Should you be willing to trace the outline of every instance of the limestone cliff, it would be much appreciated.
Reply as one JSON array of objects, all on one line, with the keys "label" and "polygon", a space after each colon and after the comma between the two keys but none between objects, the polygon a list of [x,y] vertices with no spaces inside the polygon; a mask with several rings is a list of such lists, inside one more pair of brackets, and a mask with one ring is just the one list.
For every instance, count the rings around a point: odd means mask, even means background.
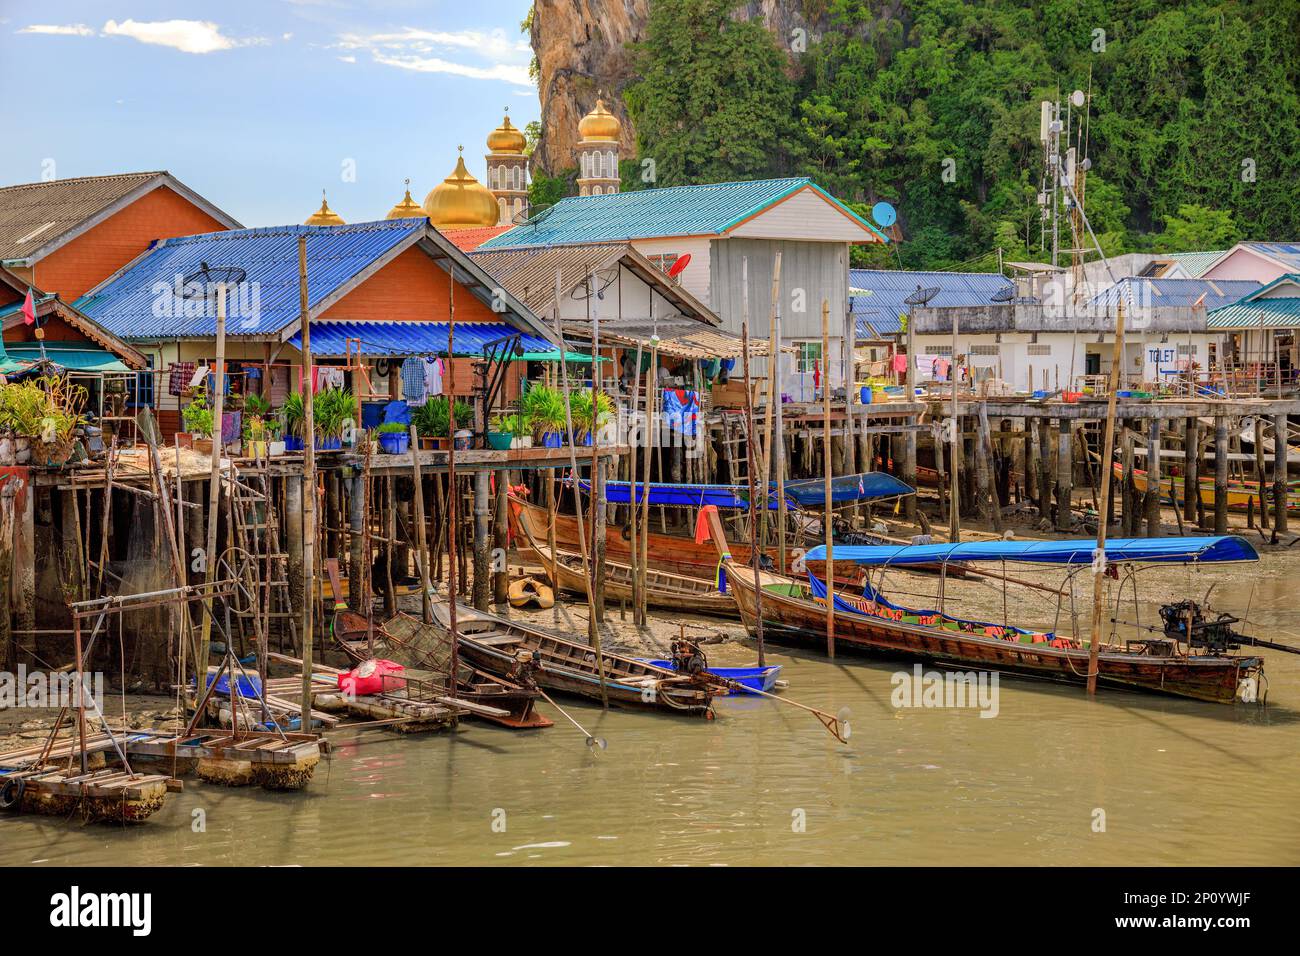
[{"label": "limestone cliff", "polygon": [[[535,0],[530,41],[538,61],[540,106],[544,130],[533,159],[540,168],[553,174],[576,165],[574,150],[578,123],[601,95],[622,123],[622,154],[625,158],[635,155],[635,134],[622,100],[622,91],[632,77],[628,43],[644,39],[650,0]],[[753,0],[737,7],[738,18],[761,18],[782,42],[787,44],[795,29],[812,30],[803,10],[810,0]]]}]

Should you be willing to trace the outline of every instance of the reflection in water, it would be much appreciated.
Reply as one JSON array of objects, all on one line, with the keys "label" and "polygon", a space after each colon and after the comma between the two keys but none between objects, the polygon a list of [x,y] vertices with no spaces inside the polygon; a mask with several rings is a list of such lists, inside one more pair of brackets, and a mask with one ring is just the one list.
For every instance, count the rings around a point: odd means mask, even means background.
[{"label": "reflection in water", "polygon": [[[572,704],[579,721],[610,744],[597,753],[568,725],[522,734],[470,723],[444,735],[402,737],[375,730],[342,737],[308,789],[296,795],[222,789],[191,780],[149,823],[137,828],[84,827],[30,816],[0,818],[5,863],[100,864],[664,864],[1300,864],[1300,658],[1266,651],[1270,706],[1221,706],[1108,689],[1090,702],[1081,690],[1008,678],[1001,681],[999,715],[988,720],[969,710],[892,709],[890,676],[903,666],[843,656],[834,662],[784,649],[771,657],[784,665],[791,697],[830,712],[850,707],[854,732],[848,746],[837,744],[808,715],[760,699],[721,700],[716,722],[685,720]],[[1251,631],[1300,645],[1288,572],[1300,559],[1268,557],[1262,565],[1235,570],[1213,592],[1216,609],[1249,615]],[[712,652],[717,664],[742,663],[753,651],[731,648]],[[207,832],[193,832],[194,810],[204,810]],[[1104,812],[1105,832],[1093,832],[1098,810]]]}]

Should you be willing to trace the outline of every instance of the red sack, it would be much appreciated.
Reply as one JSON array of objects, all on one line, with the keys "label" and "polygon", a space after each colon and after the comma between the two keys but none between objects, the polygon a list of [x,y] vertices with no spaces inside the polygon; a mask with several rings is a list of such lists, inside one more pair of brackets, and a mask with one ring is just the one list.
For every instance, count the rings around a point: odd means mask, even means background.
[{"label": "red sack", "polygon": [[405,680],[400,676],[404,671],[404,666],[395,662],[382,659],[373,659],[364,662],[351,670],[338,675],[337,680],[339,689],[353,696],[363,696],[397,691],[405,688]]}]

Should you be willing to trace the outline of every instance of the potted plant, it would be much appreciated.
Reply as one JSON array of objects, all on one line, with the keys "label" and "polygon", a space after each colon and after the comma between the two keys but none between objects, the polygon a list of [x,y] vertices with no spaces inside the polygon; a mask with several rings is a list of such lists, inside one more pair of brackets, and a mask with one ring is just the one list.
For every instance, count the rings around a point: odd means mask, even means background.
[{"label": "potted plant", "polygon": [[538,383],[527,390],[521,402],[521,412],[526,415],[533,428],[535,434],[545,447],[562,447],[564,443],[564,432],[567,425],[565,401],[559,390]]},{"label": "potted plant", "polygon": [[355,422],[357,407],[355,396],[349,391],[336,388],[327,388],[318,392],[313,399],[313,414],[317,437],[317,447],[321,450],[336,450],[342,448],[342,439],[351,422]]},{"label": "potted plant", "polygon": [[242,423],[241,435],[243,442],[243,456],[249,458],[265,458],[268,454],[268,431],[265,421],[260,415],[252,414],[247,414]]},{"label": "potted plant", "polygon": [[[421,448],[446,448],[450,439],[450,420],[449,399],[445,396],[436,396],[417,408],[412,417],[421,441]],[[455,407],[457,431],[461,430],[465,424],[472,423],[474,414],[472,406],[462,401],[457,401]]]},{"label": "potted plant", "polygon": [[287,395],[281,407],[279,415],[280,423],[284,437],[284,449],[288,451],[300,451],[304,449],[305,405],[302,393],[294,392]]},{"label": "potted plant", "polygon": [[489,447],[498,450],[504,450],[531,447],[532,443],[531,433],[532,427],[526,416],[519,413],[507,415],[500,415],[496,418],[488,435]]},{"label": "potted plant", "polygon": [[387,422],[380,424],[377,430],[381,452],[392,455],[399,455],[407,453],[409,449],[409,439],[408,426],[398,422]]},{"label": "potted plant", "polygon": [[594,404],[591,390],[584,390],[570,393],[570,410],[574,431],[575,440],[580,438],[583,444],[590,446],[593,441],[593,432],[599,429],[609,421],[614,412],[614,404],[609,395],[604,392],[597,392]]},{"label": "potted plant", "polygon": [[199,393],[185,408],[182,414],[183,425],[188,436],[190,447],[204,454],[211,454],[213,449],[213,433],[214,423],[212,410],[208,407],[205,395]]}]

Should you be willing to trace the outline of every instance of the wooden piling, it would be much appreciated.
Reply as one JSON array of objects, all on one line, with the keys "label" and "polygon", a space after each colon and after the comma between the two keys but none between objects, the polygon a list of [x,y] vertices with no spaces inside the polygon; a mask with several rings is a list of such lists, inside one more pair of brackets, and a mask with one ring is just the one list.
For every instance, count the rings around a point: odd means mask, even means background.
[{"label": "wooden piling", "polygon": [[418,448],[418,438],[416,426],[412,424],[409,428],[413,483],[415,536],[421,584],[422,600],[422,617],[425,624],[432,623],[431,582],[430,556],[427,541],[426,518],[423,481],[421,473]]},{"label": "wooden piling", "polygon": [[1162,504],[1161,459],[1160,455],[1161,429],[1161,419],[1152,417],[1148,425],[1147,460],[1147,486],[1145,498],[1146,537],[1157,537],[1161,536]]},{"label": "wooden piling", "polygon": [[1066,532],[1071,530],[1072,514],[1073,472],[1073,449],[1071,421],[1067,418],[1059,418],[1058,423],[1057,496],[1058,505],[1056,525],[1057,531]]},{"label": "wooden piling", "polygon": [[1050,420],[1045,416],[1037,419],[1038,443],[1039,452],[1037,461],[1040,510],[1040,517],[1050,522],[1052,511],[1051,448],[1051,429]]},{"label": "wooden piling", "polygon": [[1288,533],[1289,529],[1288,500],[1288,416],[1284,414],[1273,415],[1274,448],[1273,483],[1274,511],[1274,531],[1276,535]]},{"label": "wooden piling", "polygon": [[17,652],[12,629],[12,608],[11,595],[13,576],[16,499],[22,482],[14,476],[0,484],[0,662],[6,671],[13,673],[18,665]]},{"label": "wooden piling", "polygon": [[490,472],[485,469],[474,472],[473,489],[474,529],[472,603],[477,610],[485,611],[489,608],[491,592],[490,569],[491,565],[490,510]]},{"label": "wooden piling", "polygon": [[495,506],[493,518],[493,533],[494,567],[492,578],[493,586],[493,604],[500,605],[508,602],[509,574],[506,556],[508,549],[508,473],[505,469],[495,472]]},{"label": "wooden piling", "polygon": [[1215,415],[1215,465],[1214,488],[1214,531],[1216,535],[1228,534],[1227,508],[1228,476],[1228,432],[1227,415]]},{"label": "wooden piling", "polygon": [[1194,523],[1197,518],[1196,502],[1199,497],[1199,458],[1198,454],[1199,444],[1199,422],[1195,416],[1185,418],[1184,429],[1183,508],[1184,520],[1188,523]]}]

